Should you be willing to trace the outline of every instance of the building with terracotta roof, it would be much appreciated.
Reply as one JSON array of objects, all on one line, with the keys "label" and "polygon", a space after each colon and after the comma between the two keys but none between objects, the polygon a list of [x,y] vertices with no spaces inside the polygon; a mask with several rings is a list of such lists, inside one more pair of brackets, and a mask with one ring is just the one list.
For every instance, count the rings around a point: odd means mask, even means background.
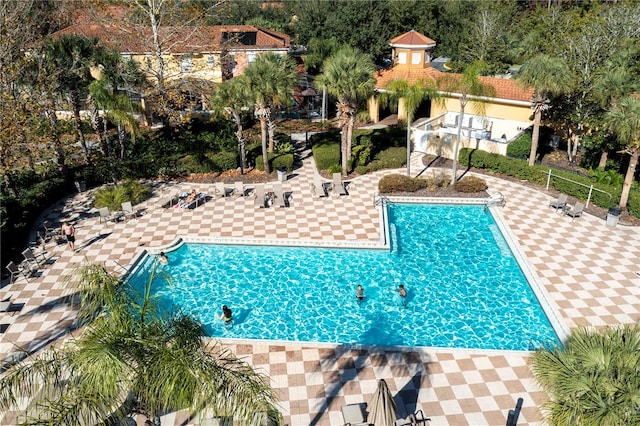
[{"label": "building with terracotta roof", "polygon": [[[284,34],[257,26],[239,25],[235,26],[160,27],[160,37],[163,41],[163,58],[165,65],[165,77],[166,81],[186,79],[204,80],[215,83],[220,82],[229,77],[239,75],[259,54],[270,51],[283,55],[288,53],[290,46],[290,37]],[[109,48],[120,53],[123,57],[136,60],[151,80],[155,77],[151,68],[154,63],[154,52],[152,46],[153,37],[150,28],[145,26],[134,27],[100,22],[78,22],[53,34],[53,38],[68,34],[99,38]]]},{"label": "building with terracotta roof", "polygon": [[[466,107],[462,123],[461,147],[472,147],[506,155],[507,144],[532,124],[531,107],[532,89],[523,89],[513,79],[493,77],[479,77],[482,82],[495,88],[495,97],[485,98],[482,104],[471,100]],[[435,41],[413,30],[391,40],[393,66],[376,72],[376,92],[383,92],[391,81],[403,79],[413,84],[421,80],[432,81],[435,85],[446,73],[455,79],[456,75],[440,71],[431,65],[433,48],[437,45]],[[412,125],[412,137],[414,144],[414,150],[449,158],[453,157],[452,142],[457,135],[460,106],[460,94],[454,92],[445,94],[439,102],[425,101],[426,107],[421,109],[428,112],[426,117],[418,118]],[[369,113],[372,121],[379,122],[380,109],[378,97],[374,96],[369,101]],[[398,105],[398,118],[402,120],[407,118],[403,103],[401,99]],[[476,113],[483,110],[483,114]]]}]

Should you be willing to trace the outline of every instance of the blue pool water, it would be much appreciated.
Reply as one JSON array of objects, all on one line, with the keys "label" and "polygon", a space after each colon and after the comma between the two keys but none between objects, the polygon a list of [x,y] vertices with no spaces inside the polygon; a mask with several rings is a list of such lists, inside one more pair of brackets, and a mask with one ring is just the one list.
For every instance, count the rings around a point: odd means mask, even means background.
[{"label": "blue pool water", "polygon": [[[168,266],[159,265],[155,256],[147,256],[129,281],[138,288],[148,282],[149,268],[158,268],[161,272],[153,282],[153,292],[164,307],[171,310],[182,309],[192,314],[204,323],[210,336],[216,337],[391,346],[426,346],[489,349],[527,350],[547,342],[557,342],[556,335],[491,215],[482,206],[390,204],[388,208],[393,250],[186,244],[170,253]],[[227,328],[219,318],[224,303],[233,310],[234,324]],[[365,299],[360,303],[355,296],[357,284],[364,286]],[[396,291],[400,283],[408,290],[403,304]]]}]

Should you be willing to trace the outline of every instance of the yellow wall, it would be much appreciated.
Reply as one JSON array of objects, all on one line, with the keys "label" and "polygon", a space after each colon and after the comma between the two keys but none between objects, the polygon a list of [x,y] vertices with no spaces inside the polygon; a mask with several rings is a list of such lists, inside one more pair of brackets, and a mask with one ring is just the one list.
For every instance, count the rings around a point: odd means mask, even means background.
[{"label": "yellow wall", "polygon": [[[465,108],[465,114],[483,115],[487,117],[500,118],[508,120],[528,122],[532,122],[531,116],[532,112],[531,108],[527,106],[516,106],[497,103],[487,103],[483,105],[484,109],[484,114],[479,114],[478,109],[478,103],[470,101]],[[431,117],[447,111],[454,112],[460,111],[460,100],[457,98],[445,98],[444,106],[437,102],[432,102]]]},{"label": "yellow wall", "polygon": [[[188,77],[208,80],[214,82],[222,82],[222,71],[220,61],[220,55],[216,53],[211,54],[216,59],[213,67],[208,64],[208,58],[209,54],[198,54],[190,55],[192,60],[192,71],[181,73],[181,67],[182,59],[187,55],[163,55],[163,59],[165,63],[165,79],[168,81]],[[141,70],[148,69],[147,64],[151,60],[151,68],[155,70],[155,58],[150,55],[132,55],[132,59],[141,64]],[[151,81],[155,81],[155,76],[147,72],[147,78]]]}]

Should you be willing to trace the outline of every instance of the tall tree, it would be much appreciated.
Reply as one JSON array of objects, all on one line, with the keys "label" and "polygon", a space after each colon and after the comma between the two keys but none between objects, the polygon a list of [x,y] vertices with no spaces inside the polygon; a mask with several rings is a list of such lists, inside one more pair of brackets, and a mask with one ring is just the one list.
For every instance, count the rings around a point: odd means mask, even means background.
[{"label": "tall tree", "polygon": [[360,101],[367,99],[373,92],[375,81],[373,77],[374,67],[373,63],[369,56],[353,48],[345,46],[325,61],[323,73],[315,80],[318,86],[327,90],[329,94],[337,98],[337,117],[341,131],[341,156],[342,172],[344,176],[348,175],[351,152],[351,143],[354,124]]},{"label": "tall tree", "polygon": [[[594,84],[593,95],[603,109],[610,109],[615,107],[621,98],[634,92],[639,89],[640,69],[637,64],[640,57],[640,49],[634,46],[633,48],[622,49],[615,55],[596,73]],[[610,143],[611,138],[602,138],[603,145],[597,147],[601,152],[598,167],[603,169],[606,165],[609,153],[616,148]]]},{"label": "tall tree", "polygon": [[226,0],[215,0],[204,2],[187,2],[180,0],[131,0],[137,13],[128,14],[124,17],[127,22],[119,22],[115,24],[128,26],[130,31],[140,31],[140,25],[146,26],[150,33],[145,48],[153,55],[153,60],[146,63],[144,71],[154,78],[155,90],[150,94],[155,103],[155,112],[168,122],[168,118],[174,114],[174,103],[180,107],[184,99],[177,94],[180,90],[180,85],[168,85],[168,76],[164,55],[176,45],[181,44],[188,44],[191,38],[197,30],[198,25],[204,24],[206,17],[218,8]]},{"label": "tall tree", "polygon": [[94,64],[94,59],[98,49],[104,49],[96,38],[90,38],[74,35],[65,35],[59,38],[47,40],[44,49],[45,57],[50,67],[54,68],[58,83],[57,87],[60,95],[68,94],[76,128],[77,139],[83,148],[86,162],[90,162],[89,152],[82,128],[82,121],[80,116],[81,98],[86,95],[89,85],[92,80],[89,67]]},{"label": "tall tree", "polygon": [[268,52],[257,57],[255,61],[246,68],[244,73],[250,94],[254,102],[254,115],[260,121],[261,129],[263,157],[265,172],[270,173],[268,158],[268,152],[272,152],[274,144],[273,137],[273,124],[269,133],[269,145],[267,151],[267,138],[268,124],[272,122],[272,109],[279,106],[286,105],[290,102],[293,95],[293,88],[297,77],[293,62],[287,57],[272,52]]},{"label": "tall tree", "polygon": [[561,93],[566,90],[569,90],[571,79],[569,78],[570,72],[568,67],[561,58],[556,58],[542,54],[536,56],[524,64],[520,72],[516,77],[523,87],[532,87],[534,91],[531,101],[531,107],[534,114],[534,118],[531,147],[529,158],[529,167],[535,164],[539,139],[539,132],[542,114],[546,110],[550,108],[550,97]]},{"label": "tall tree", "polygon": [[434,80],[420,80],[414,83],[410,83],[404,79],[391,81],[387,86],[381,98],[385,104],[391,101],[401,102],[406,112],[407,142],[407,176],[410,176],[411,133],[411,123],[414,117],[416,111],[424,100],[428,99],[432,99],[438,96],[436,84]]},{"label": "tall tree", "polygon": [[631,187],[634,177],[640,151],[640,99],[636,96],[630,96],[623,97],[608,113],[605,118],[605,122],[621,143],[625,145],[625,152],[630,155],[630,159],[625,176],[619,207],[626,208]]},{"label": "tall tree", "polygon": [[495,96],[495,88],[489,84],[485,83],[480,79],[480,75],[486,68],[486,64],[480,61],[475,61],[466,67],[462,74],[450,75],[448,74],[438,79],[438,85],[440,89],[447,96],[454,96],[459,97],[460,103],[460,114],[458,118],[458,125],[456,141],[454,146],[451,185],[455,184],[459,148],[462,132],[462,126],[464,118],[465,109],[469,101],[472,101],[478,113],[484,114],[484,108],[488,98]]},{"label": "tall tree", "polygon": [[236,136],[239,150],[241,174],[243,174],[247,168],[246,157],[245,142],[243,134],[242,115],[243,111],[251,106],[251,94],[249,91],[249,85],[246,76],[239,76],[225,82],[217,86],[214,92],[211,102],[213,110],[218,114],[232,120],[236,125]]},{"label": "tall tree", "polygon": [[600,331],[581,328],[575,330],[564,345],[558,347],[537,350],[531,357],[530,364],[535,379],[548,394],[551,399],[541,407],[549,424],[560,426],[585,425],[625,425],[640,424],[640,327],[636,325],[626,325],[616,328],[606,328]]},{"label": "tall tree", "polygon": [[274,394],[266,378],[218,344],[211,344],[204,340],[204,327],[192,317],[181,312],[170,316],[155,305],[149,295],[152,281],[163,278],[153,272],[140,293],[98,265],[83,265],[74,277],[80,299],[79,325],[86,325],[81,335],[57,347],[53,347],[36,356],[27,358],[7,367],[0,381],[0,408],[7,409],[23,398],[41,397],[27,408],[27,424],[101,424],[109,418],[124,419],[129,413],[136,412],[146,416],[149,424],[159,424],[160,413],[187,408],[197,413],[210,409],[216,415],[233,415],[243,424],[256,424],[255,412],[275,413]]}]

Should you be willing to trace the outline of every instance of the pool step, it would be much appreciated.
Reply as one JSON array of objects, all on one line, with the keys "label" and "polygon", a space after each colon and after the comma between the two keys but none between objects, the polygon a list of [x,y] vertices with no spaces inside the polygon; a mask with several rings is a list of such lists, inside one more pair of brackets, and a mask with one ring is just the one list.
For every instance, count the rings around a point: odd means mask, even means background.
[{"label": "pool step", "polygon": [[398,234],[396,225],[393,223],[391,223],[389,229],[390,247],[390,251],[397,254],[400,252],[400,248],[398,244]]},{"label": "pool step", "polygon": [[494,240],[499,248],[502,255],[506,257],[511,257],[512,253],[502,234],[497,225],[493,224],[489,224],[489,228],[493,236]]}]

